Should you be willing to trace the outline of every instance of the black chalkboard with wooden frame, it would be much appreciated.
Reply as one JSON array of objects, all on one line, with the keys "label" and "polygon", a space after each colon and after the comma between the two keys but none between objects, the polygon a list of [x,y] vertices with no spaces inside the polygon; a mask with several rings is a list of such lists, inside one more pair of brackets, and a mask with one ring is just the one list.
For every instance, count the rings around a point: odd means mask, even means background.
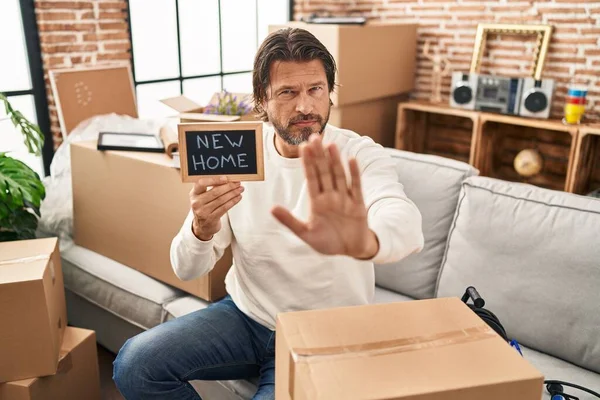
[{"label": "black chalkboard with wooden frame", "polygon": [[207,122],[205,123],[184,123],[178,124],[179,151],[181,163],[181,174],[183,182],[196,182],[201,176],[227,176],[230,180],[239,181],[264,181],[263,133],[262,128],[262,122]]}]

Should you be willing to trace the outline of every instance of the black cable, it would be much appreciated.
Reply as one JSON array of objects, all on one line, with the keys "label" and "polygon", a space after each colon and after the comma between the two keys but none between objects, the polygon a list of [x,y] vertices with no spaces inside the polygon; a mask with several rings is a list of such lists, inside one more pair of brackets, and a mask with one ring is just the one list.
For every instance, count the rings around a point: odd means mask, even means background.
[{"label": "black cable", "polygon": [[579,385],[563,381],[557,380],[546,380],[545,379],[544,384],[549,385],[556,384],[571,387],[588,393],[600,398],[600,394],[592,390]]},{"label": "black cable", "polygon": [[[485,306],[485,302],[474,287],[470,286],[466,290],[461,299],[465,304],[489,326],[501,336],[504,340],[509,341],[509,339],[505,329],[495,314],[489,310],[482,308]],[[554,390],[558,389],[562,393],[562,386],[565,386],[580,390],[600,398],[600,394],[592,390],[576,384],[558,380],[545,380],[546,390],[553,395],[559,393]],[[568,399],[577,398],[563,392],[562,395],[565,395]],[[473,304],[468,304],[469,299],[473,300]],[[550,385],[559,385],[553,387]]]}]

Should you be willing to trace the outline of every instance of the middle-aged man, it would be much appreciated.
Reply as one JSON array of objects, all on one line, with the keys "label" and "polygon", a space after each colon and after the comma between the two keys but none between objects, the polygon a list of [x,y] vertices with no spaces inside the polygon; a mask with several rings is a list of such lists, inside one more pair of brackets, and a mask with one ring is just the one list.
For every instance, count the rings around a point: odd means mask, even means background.
[{"label": "middle-aged man", "polygon": [[243,184],[218,177],[202,177],[190,192],[191,211],[170,247],[173,269],[182,280],[194,279],[209,273],[228,245],[232,246],[234,262],[226,278],[227,297],[211,306],[160,325],[129,340],[121,350],[115,362],[114,380],[126,399],[200,399],[188,381],[258,378],[258,389],[253,399],[273,399],[275,378],[275,327],[277,314],[283,312],[368,304],[374,295],[374,264],[396,261],[422,248],[421,214],[404,193],[392,160],[382,147],[366,137],[327,125],[336,70],[334,59],[322,43],[306,30],[288,28],[269,35],[258,50],[254,63],[253,84],[255,111],[263,119],[265,180]]}]

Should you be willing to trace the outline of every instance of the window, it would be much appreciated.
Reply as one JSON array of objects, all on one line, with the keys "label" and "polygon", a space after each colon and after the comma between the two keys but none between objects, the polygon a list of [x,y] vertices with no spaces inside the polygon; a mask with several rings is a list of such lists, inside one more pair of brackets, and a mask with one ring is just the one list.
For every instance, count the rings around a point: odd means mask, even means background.
[{"label": "window", "polygon": [[50,132],[48,111],[45,88],[41,63],[41,58],[38,34],[33,6],[33,2],[25,0],[1,0],[0,5],[0,54],[3,60],[0,64],[0,92],[6,95],[14,108],[22,112],[24,116],[33,122],[38,124],[45,135],[45,143],[42,157],[29,154],[24,144],[22,133],[16,130],[7,116],[2,102],[0,104],[0,152],[8,152],[11,157],[19,159],[27,164],[42,177],[48,171],[53,152],[52,136]]},{"label": "window", "polygon": [[214,93],[222,90],[244,93],[252,93],[251,73],[254,56],[258,46],[267,35],[269,25],[285,23],[290,20],[291,0],[154,0],[151,7],[146,0],[129,0],[133,58],[133,69],[140,117],[163,117],[174,114],[172,110],[160,103],[160,99],[183,94],[200,104],[205,105]]}]

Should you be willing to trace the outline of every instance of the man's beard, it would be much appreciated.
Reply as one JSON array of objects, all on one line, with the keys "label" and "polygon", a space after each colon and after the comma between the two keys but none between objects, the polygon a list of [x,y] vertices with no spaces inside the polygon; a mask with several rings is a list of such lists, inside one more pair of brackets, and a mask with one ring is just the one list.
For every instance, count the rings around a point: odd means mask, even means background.
[{"label": "man's beard", "polygon": [[[290,145],[299,145],[308,140],[311,134],[315,133],[322,134],[328,121],[330,114],[330,109],[328,109],[327,114],[325,118],[317,114],[300,115],[290,120],[285,127],[276,119],[269,115],[269,119],[272,123],[280,138]],[[290,128],[292,127],[294,123],[307,120],[314,120],[319,126],[318,131],[313,131],[314,126],[300,128],[299,133],[293,133]]]}]

